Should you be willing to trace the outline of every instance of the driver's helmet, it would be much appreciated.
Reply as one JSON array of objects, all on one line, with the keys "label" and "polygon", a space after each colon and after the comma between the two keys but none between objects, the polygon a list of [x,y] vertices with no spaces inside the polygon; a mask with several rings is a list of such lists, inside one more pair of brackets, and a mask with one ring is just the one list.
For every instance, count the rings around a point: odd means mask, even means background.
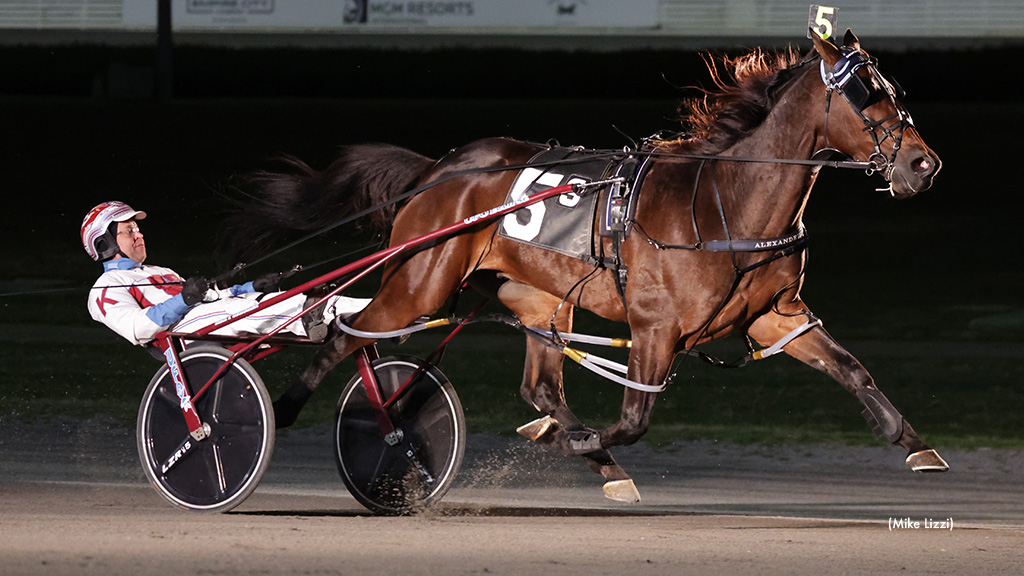
[{"label": "driver's helmet", "polygon": [[142,211],[136,211],[126,204],[119,201],[110,201],[98,205],[91,210],[84,219],[81,228],[81,240],[86,251],[95,261],[106,260],[117,254],[119,250],[116,239],[115,233],[111,228],[111,224],[127,221],[133,219],[140,220],[146,218],[146,213]]}]

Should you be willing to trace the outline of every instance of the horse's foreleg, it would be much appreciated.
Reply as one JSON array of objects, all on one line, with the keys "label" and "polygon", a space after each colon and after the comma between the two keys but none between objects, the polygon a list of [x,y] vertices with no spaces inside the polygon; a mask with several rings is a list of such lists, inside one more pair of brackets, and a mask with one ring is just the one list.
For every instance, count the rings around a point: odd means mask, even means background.
[{"label": "horse's foreleg", "polygon": [[[616,462],[609,451],[598,446],[583,450],[574,449],[573,442],[588,436],[598,437],[596,432],[585,427],[569,408],[565,400],[562,375],[564,357],[561,352],[533,339],[528,337],[521,396],[544,416],[519,428],[518,432],[538,444],[560,450],[564,453],[582,455],[592,469],[605,478],[604,493],[609,499],[634,503],[640,498],[630,477]],[[547,327],[561,300],[531,287],[513,282],[507,282],[498,290],[498,296],[504,304],[514,311],[523,323],[530,326]],[[565,304],[554,318],[557,330],[568,332],[572,327],[572,305]]]},{"label": "horse's foreleg", "polygon": [[[671,333],[664,329],[646,329],[632,325],[633,343],[629,360],[628,378],[632,381],[650,385],[662,384],[667,374],[674,356],[673,348],[678,338],[678,333]],[[647,432],[658,393],[639,391],[628,387],[624,392],[624,396],[620,418],[616,423],[600,432],[600,444],[606,448],[614,446],[634,444]]]},{"label": "horse's foreleg", "polygon": [[[948,466],[943,459],[920,438],[902,415],[876,386],[871,376],[858,360],[838,344],[820,325],[785,345],[784,351],[791,356],[830,376],[856,397],[864,407],[863,414],[875,432],[893,444],[903,447],[908,451],[907,464],[912,470],[924,472],[946,471]],[[757,341],[765,345],[774,344],[806,321],[806,315],[785,316],[772,313],[757,319],[747,333]]]}]

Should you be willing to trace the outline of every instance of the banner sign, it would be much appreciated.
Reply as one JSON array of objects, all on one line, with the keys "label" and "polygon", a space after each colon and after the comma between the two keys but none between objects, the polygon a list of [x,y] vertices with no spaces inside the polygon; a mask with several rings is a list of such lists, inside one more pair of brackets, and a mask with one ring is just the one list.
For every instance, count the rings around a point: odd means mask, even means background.
[{"label": "banner sign", "polygon": [[454,27],[493,26],[592,27],[655,27],[658,23],[657,0],[545,0],[346,0],[345,24],[441,26]]},{"label": "banner sign", "polygon": [[278,29],[311,29],[336,27],[341,19],[341,6],[347,2],[324,0],[172,0],[172,29],[183,31],[200,30],[274,31]]},{"label": "banner sign", "polygon": [[653,28],[658,25],[658,0],[439,0],[174,0],[172,21],[175,30],[276,31],[284,29],[332,29],[337,30],[385,27],[443,27],[447,28],[528,27],[586,27]]}]

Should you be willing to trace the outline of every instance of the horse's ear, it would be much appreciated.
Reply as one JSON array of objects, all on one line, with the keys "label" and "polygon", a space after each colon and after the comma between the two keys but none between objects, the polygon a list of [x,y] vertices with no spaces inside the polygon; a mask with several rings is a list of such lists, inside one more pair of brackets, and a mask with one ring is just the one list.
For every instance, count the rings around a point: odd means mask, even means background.
[{"label": "horse's ear", "polygon": [[851,29],[847,29],[844,38],[844,46],[858,50],[860,50],[860,42],[857,36],[853,33]]},{"label": "horse's ear", "polygon": [[842,57],[840,50],[830,41],[822,39],[820,35],[811,28],[812,32],[811,36],[816,50],[819,54],[824,62],[830,67],[835,65]]}]

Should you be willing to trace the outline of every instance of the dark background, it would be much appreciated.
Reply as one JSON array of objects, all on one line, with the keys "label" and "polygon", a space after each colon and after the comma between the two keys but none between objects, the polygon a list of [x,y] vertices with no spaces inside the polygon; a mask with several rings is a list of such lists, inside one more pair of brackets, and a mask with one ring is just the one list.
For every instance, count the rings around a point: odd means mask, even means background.
[{"label": "dark background", "polygon": [[[24,416],[41,410],[40,387],[57,386],[52,405],[98,407],[82,400],[116,380],[132,381],[105,396],[141,390],[155,366],[91,322],[84,306],[88,288],[101,270],[83,251],[77,234],[84,214],[98,202],[117,198],[151,214],[144,224],[151,262],[170,265],[183,274],[217,275],[228,263],[214,254],[214,240],[226,209],[233,176],[274,167],[274,156],[291,153],[320,168],[328,163],[339,145],[371,141],[397,143],[434,157],[477,138],[503,136],[593,147],[619,147],[662,129],[675,129],[678,101],[698,94],[689,86],[710,84],[701,56],[696,50],[546,51],[503,49],[235,49],[182,45],[173,50],[173,99],[154,97],[156,46],[119,47],[78,44],[52,47],[0,47],[0,170],[5,207],[0,306],[6,410]],[[1020,437],[1019,359],[1024,322],[1020,299],[1021,273],[1017,144],[1024,112],[1012,74],[1024,48],[1008,46],[967,49],[872,50],[871,36],[861,33],[862,43],[908,91],[906,102],[922,135],[945,162],[934,188],[911,200],[895,201],[876,189],[884,183],[854,171],[828,170],[820,177],[805,218],[810,232],[810,264],[804,296],[832,333],[855,352],[858,341],[911,346],[913,360],[868,352],[859,354],[888,392],[896,404],[931,414],[930,428],[950,437],[975,433],[991,438]],[[785,420],[797,409],[845,398],[842,389],[808,370],[792,394],[773,393],[738,402],[732,384],[691,390],[659,404],[665,412],[676,402],[687,418],[775,426],[765,409]],[[496,360],[487,351],[521,339],[509,332],[487,350],[450,362],[469,379],[492,374],[516,407],[521,355]],[[349,250],[367,238],[353,232],[320,239],[267,265],[285,268]],[[780,373],[748,372],[745,381],[780,382],[799,380],[782,360]],[[867,438],[854,401],[837,408],[851,429]],[[618,390],[610,389],[596,410],[616,414]],[[620,337],[624,327],[604,327],[583,317],[581,323]],[[301,359],[280,369],[283,380],[303,366]],[[451,377],[464,397],[475,389]],[[87,372],[66,363],[83,360],[88,350]],[[810,50],[810,41],[794,39],[795,47]],[[835,395],[816,397],[818,386]],[[287,382],[267,383],[273,392]],[[746,51],[741,42],[730,53]]]}]

